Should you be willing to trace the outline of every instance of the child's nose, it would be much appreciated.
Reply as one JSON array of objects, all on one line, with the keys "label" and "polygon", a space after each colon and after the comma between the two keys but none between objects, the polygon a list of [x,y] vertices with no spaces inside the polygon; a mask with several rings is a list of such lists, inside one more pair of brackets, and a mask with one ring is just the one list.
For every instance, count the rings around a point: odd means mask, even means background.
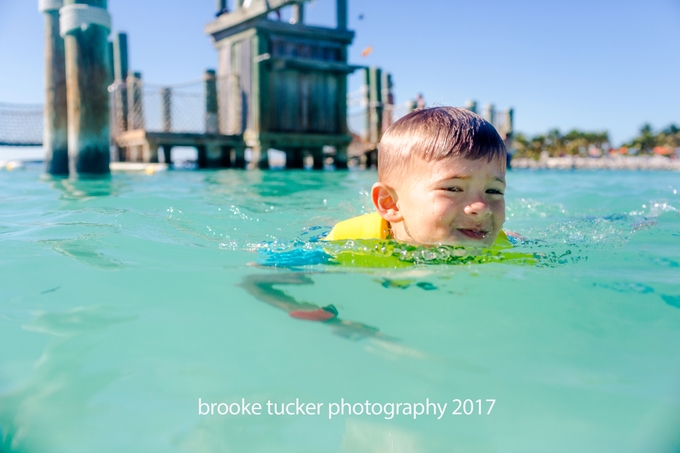
[{"label": "child's nose", "polygon": [[467,215],[476,216],[485,216],[491,214],[491,210],[488,204],[482,199],[478,199],[473,201],[466,205],[464,211]]}]

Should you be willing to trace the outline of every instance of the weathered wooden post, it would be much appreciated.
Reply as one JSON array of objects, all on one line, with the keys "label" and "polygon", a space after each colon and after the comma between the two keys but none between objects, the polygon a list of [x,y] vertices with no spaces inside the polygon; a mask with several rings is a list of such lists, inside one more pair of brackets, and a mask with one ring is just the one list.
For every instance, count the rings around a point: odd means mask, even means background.
[{"label": "weathered wooden post", "polygon": [[161,145],[164,161],[167,165],[172,166],[172,160],[171,155],[172,145]]},{"label": "weathered wooden post", "polygon": [[485,107],[482,115],[484,119],[493,125],[495,124],[495,106],[492,104],[487,104]]},{"label": "weathered wooden post", "polygon": [[292,12],[291,17],[291,21],[290,19],[291,24],[300,24],[300,25],[304,23],[304,6],[303,2],[298,4],[293,4],[291,7]]},{"label": "weathered wooden post", "polygon": [[115,109],[116,113],[116,121],[119,131],[126,131],[128,128],[127,122],[128,118],[128,102],[127,87],[125,83],[128,72],[128,48],[127,35],[124,33],[118,33],[115,37],[113,43],[113,58],[114,80],[116,84],[116,88],[114,96]]},{"label": "weathered wooden post", "polygon": [[142,80],[142,76],[140,72],[129,72],[127,78],[128,108],[128,118],[127,122],[128,130],[144,129],[144,116],[143,101]]},{"label": "weathered wooden post", "polygon": [[383,71],[381,84],[382,86],[382,94],[383,110],[382,119],[381,136],[391,125],[393,121],[394,95],[393,97],[392,87],[393,87],[391,74]]},{"label": "weathered wooden post", "polygon": [[370,118],[371,122],[370,135],[370,142],[377,144],[380,140],[382,133],[382,122],[383,104],[381,82],[382,84],[381,69],[376,67],[371,67],[369,71],[370,82],[369,86],[370,90],[369,96],[370,98],[371,114]]},{"label": "weathered wooden post", "polygon": [[242,169],[246,167],[245,152],[245,146],[239,146],[234,149],[234,153],[233,160],[232,164],[233,168],[237,168]]},{"label": "weathered wooden post", "polygon": [[364,83],[362,87],[362,93],[363,97],[362,102],[365,106],[365,136],[363,137],[365,141],[371,141],[371,126],[372,122],[371,117],[372,116],[371,99],[370,92],[371,94],[371,85],[370,68],[366,67],[367,68],[363,68],[364,78]]},{"label": "weathered wooden post", "polygon": [[511,163],[515,150],[513,149],[514,133],[514,109],[511,107],[504,112],[504,130],[502,135],[505,147],[506,147],[506,169],[512,169]]},{"label": "weathered wooden post", "polygon": [[107,48],[108,70],[109,68],[107,84],[109,87],[115,79],[114,70],[114,61],[113,57],[114,51],[113,46],[113,42],[109,41],[107,43]]},{"label": "weathered wooden post", "polygon": [[216,0],[216,16],[218,17],[223,14],[228,13],[229,11],[227,7],[227,0]]},{"label": "weathered wooden post", "polygon": [[[219,128],[217,86],[216,70],[206,70],[204,74],[205,110],[205,134],[219,134]],[[211,168],[222,166],[225,159],[223,154],[224,148],[215,143],[210,143],[205,146],[205,154],[204,165]]]},{"label": "weathered wooden post", "polygon": [[505,113],[505,116],[506,132],[510,134],[513,134],[514,130],[514,110],[511,106]]},{"label": "weathered wooden post", "polygon": [[161,99],[162,109],[161,113],[162,121],[162,132],[172,132],[172,88],[161,88]]},{"label": "weathered wooden post", "polygon": [[260,169],[265,170],[269,169],[269,163],[268,152],[271,146],[270,142],[261,139],[257,145],[251,147],[251,157],[250,168],[255,169]]},{"label": "weathered wooden post", "polygon": [[382,134],[383,109],[382,86],[382,73],[381,68],[371,67],[369,71],[370,77],[370,93],[369,93],[371,109],[371,118],[370,141],[376,146],[367,156],[367,168],[371,168],[374,164],[377,168],[378,156],[378,150],[377,146],[381,138]]},{"label": "weathered wooden post", "polygon": [[336,145],[335,150],[336,148],[335,154],[333,160],[334,165],[337,170],[344,170],[348,168],[348,147],[341,145]]},{"label": "weathered wooden post", "polygon": [[257,33],[250,40],[250,49],[241,46],[241,58],[245,55],[257,56],[258,62],[251,66],[250,96],[251,100],[250,105],[246,102],[242,102],[242,107],[244,111],[243,119],[244,129],[244,138],[249,128],[259,138],[251,147],[251,159],[250,168],[269,169],[268,150],[273,146],[269,138],[262,135],[270,118],[271,100],[269,85],[269,72],[262,63],[267,60],[259,60],[260,56],[266,54],[269,47],[269,39],[268,35]]},{"label": "weathered wooden post", "polygon": [[64,41],[59,31],[59,10],[63,5],[63,0],[39,0],[39,11],[43,13],[45,20],[45,95],[43,145],[45,156],[46,171],[53,175],[68,175],[69,171],[67,123],[67,103]]},{"label": "weathered wooden post", "polygon": [[406,102],[406,113],[408,114],[414,111],[417,107],[417,103],[415,100],[411,99]]},{"label": "weathered wooden post", "polygon": [[348,13],[347,4],[347,0],[337,0],[336,6],[337,18],[337,28],[341,30],[347,30],[347,23]]},{"label": "weathered wooden post", "polygon": [[110,149],[110,118],[108,84],[109,73],[108,48],[108,35],[111,28],[111,19],[106,9],[108,0],[65,0],[64,5],[60,10],[60,33],[64,37],[66,68],[68,124],[68,147],[70,174],[75,175],[109,175]]},{"label": "weathered wooden post", "polygon": [[125,132],[128,127],[128,96],[127,92],[126,79],[128,68],[128,56],[127,35],[124,33],[118,33],[114,38],[111,44],[111,49],[113,76],[113,81],[111,102],[113,103],[112,114],[113,116],[111,134],[113,138],[115,151],[113,158],[115,160],[121,161],[125,160],[125,154],[122,148],[116,141],[119,135]]},{"label": "weathered wooden post", "polygon": [[464,106],[464,108],[474,113],[477,113],[477,102],[473,100],[467,100]]},{"label": "weathered wooden post", "polygon": [[204,74],[205,106],[205,134],[216,134],[219,132],[218,109],[217,95],[216,74],[215,70],[206,70]]},{"label": "weathered wooden post", "polygon": [[[338,133],[349,133],[347,122],[347,106],[346,102],[347,94],[347,76],[338,78],[338,99],[342,101],[337,102],[338,113],[337,116],[340,121],[338,129]],[[336,7],[336,28],[341,31],[347,31],[348,11],[347,0],[337,0]],[[334,164],[336,169],[343,170],[348,168],[347,164],[348,156],[348,146],[343,144],[339,144],[335,146],[336,150],[334,158]],[[341,47],[341,61],[347,62],[347,51],[346,47]]]},{"label": "weathered wooden post", "polygon": [[304,149],[300,148],[295,148],[286,152],[286,162],[285,169],[304,169]]},{"label": "weathered wooden post", "polygon": [[208,168],[208,161],[207,150],[205,145],[197,145],[195,147],[197,151],[197,167],[200,169],[204,169]]},{"label": "weathered wooden post", "polygon": [[313,164],[312,168],[315,170],[324,170],[324,156],[322,147],[317,147],[312,149],[310,153],[313,160]]}]

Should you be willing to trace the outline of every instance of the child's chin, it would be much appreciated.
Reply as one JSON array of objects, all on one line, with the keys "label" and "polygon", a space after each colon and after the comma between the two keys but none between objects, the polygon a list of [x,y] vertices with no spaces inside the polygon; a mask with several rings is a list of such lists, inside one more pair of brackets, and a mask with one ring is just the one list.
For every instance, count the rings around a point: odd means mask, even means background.
[{"label": "child's chin", "polygon": [[452,238],[445,240],[439,242],[438,245],[444,245],[457,247],[474,248],[488,248],[493,245],[493,241],[489,241],[488,237],[483,239],[456,238]]}]

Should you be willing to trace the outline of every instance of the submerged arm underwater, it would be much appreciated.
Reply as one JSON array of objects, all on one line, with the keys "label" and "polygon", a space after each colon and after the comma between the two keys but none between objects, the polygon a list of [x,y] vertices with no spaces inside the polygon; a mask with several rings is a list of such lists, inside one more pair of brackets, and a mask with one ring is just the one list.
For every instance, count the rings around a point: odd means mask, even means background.
[{"label": "submerged arm underwater", "polygon": [[300,301],[278,289],[274,288],[275,285],[310,285],[314,284],[313,280],[308,276],[314,273],[292,272],[278,272],[274,273],[254,274],[245,276],[237,286],[241,287],[249,294],[261,301],[287,312],[292,317],[323,322],[329,326],[334,334],[353,340],[357,340],[368,337],[373,337],[391,341],[396,340],[379,332],[377,328],[358,322],[340,319],[337,309],[332,305],[321,307],[316,304]]}]

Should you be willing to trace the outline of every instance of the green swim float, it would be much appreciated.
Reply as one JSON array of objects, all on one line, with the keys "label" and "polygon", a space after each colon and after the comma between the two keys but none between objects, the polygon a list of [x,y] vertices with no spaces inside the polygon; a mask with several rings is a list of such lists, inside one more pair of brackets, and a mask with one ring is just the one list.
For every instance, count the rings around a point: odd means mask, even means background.
[{"label": "green swim float", "polygon": [[[398,268],[409,267],[419,263],[454,264],[504,262],[509,261],[532,265],[537,260],[533,254],[512,252],[513,244],[506,234],[501,231],[492,247],[473,253],[468,249],[446,246],[431,248],[398,243],[391,241],[389,223],[376,212],[339,222],[323,240],[328,242],[335,243],[336,247],[326,247],[324,251],[333,257],[333,262],[344,266],[361,267]],[[349,240],[354,241],[350,249],[343,247]]]}]

